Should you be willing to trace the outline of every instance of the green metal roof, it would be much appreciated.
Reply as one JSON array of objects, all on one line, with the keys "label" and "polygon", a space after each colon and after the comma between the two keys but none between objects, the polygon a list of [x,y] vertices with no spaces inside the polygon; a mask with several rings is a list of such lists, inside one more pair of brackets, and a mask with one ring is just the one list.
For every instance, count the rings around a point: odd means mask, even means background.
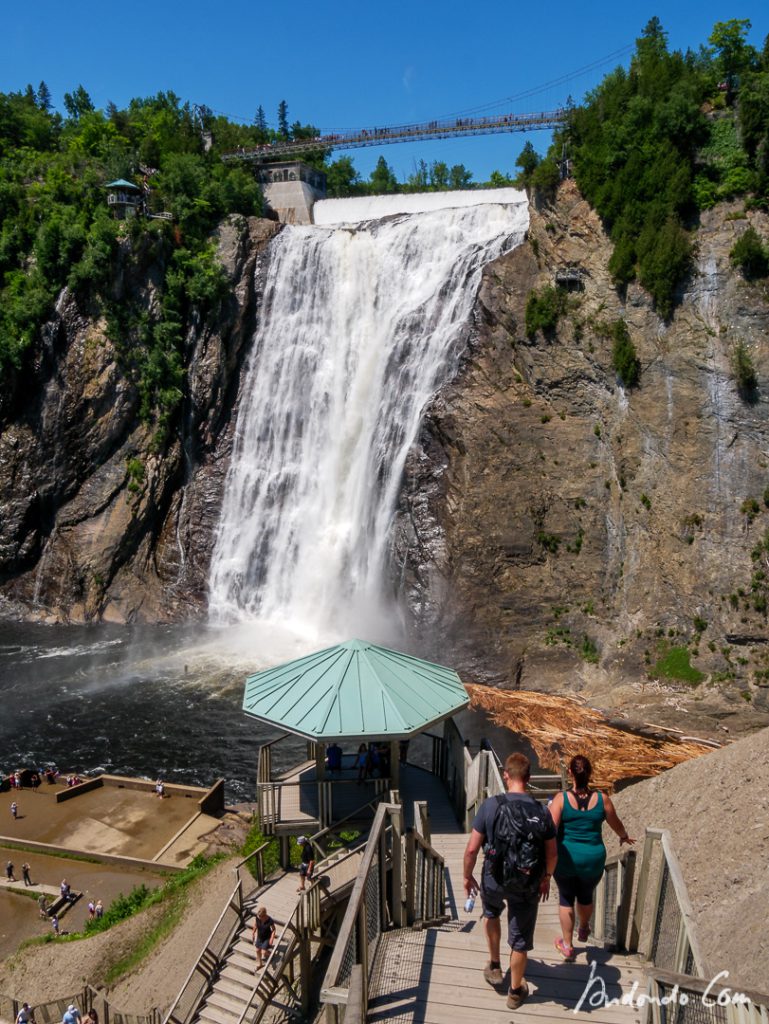
[{"label": "green metal roof", "polygon": [[348,738],[374,738],[405,739],[450,716],[468,705],[468,695],[455,671],[402,653],[358,640],[352,640],[279,666],[261,671],[246,678],[243,710],[258,720],[281,727],[300,736],[319,741]]},{"label": "green metal roof", "polygon": [[105,185],[104,188],[128,188],[140,191],[139,187],[133,183],[123,179],[118,179]]}]

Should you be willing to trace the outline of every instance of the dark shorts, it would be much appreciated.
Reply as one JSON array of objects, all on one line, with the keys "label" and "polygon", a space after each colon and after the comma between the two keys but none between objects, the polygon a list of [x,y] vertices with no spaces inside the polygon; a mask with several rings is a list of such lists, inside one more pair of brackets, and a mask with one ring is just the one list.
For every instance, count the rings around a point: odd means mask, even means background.
[{"label": "dark shorts", "polygon": [[264,950],[269,950],[270,946],[270,939],[263,940],[257,939],[254,944],[257,949]]},{"label": "dark shorts", "polygon": [[305,862],[301,862],[299,867],[301,877],[311,877],[311,873],[309,870],[310,864]]},{"label": "dark shorts", "polygon": [[538,900],[533,902],[520,902],[510,897],[506,897],[501,890],[486,890],[482,885],[481,890],[481,896],[484,918],[493,919],[499,918],[505,903],[507,903],[508,923],[508,942],[511,950],[518,952],[530,951],[534,944],[534,932],[538,910]]},{"label": "dark shorts", "polygon": [[586,906],[591,905],[594,901],[594,890],[601,878],[587,879],[575,876],[560,878],[555,878],[559,894],[559,906],[573,908],[576,900],[579,905]]}]

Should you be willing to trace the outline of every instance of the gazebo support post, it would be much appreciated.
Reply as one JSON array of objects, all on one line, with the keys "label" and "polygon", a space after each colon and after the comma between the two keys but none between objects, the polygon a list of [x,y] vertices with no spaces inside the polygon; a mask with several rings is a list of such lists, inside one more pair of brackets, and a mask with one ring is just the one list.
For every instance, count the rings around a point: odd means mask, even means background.
[{"label": "gazebo support post", "polygon": [[290,867],[290,850],[289,846],[290,838],[288,835],[282,834],[279,837],[279,855],[280,865],[284,870],[288,870]]},{"label": "gazebo support post", "polygon": [[325,766],[326,748],[326,744],[317,741],[314,745],[315,762],[316,766],[316,777],[319,783],[320,782],[324,781],[326,776]]},{"label": "gazebo support post", "polygon": [[400,785],[400,762],[399,758],[400,750],[400,745],[398,740],[391,740],[389,744],[390,752],[390,786],[394,789],[399,789]]}]

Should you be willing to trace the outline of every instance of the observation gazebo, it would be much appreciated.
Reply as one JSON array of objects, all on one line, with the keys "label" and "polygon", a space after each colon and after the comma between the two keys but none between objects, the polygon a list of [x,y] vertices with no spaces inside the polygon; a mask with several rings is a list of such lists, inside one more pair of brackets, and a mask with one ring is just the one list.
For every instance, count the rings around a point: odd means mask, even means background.
[{"label": "observation gazebo", "polygon": [[[432,737],[442,743],[453,716],[469,704],[468,694],[455,671],[391,649],[358,640],[352,640],[247,677],[242,710],[258,721],[285,730],[282,736],[260,748],[257,783],[257,798],[262,832],[287,837],[303,830],[308,834],[353,816],[374,789],[369,804],[399,785],[401,744],[444,722],[444,738]],[[292,735],[307,742],[306,760],[281,773],[273,773],[274,746]],[[361,782],[355,760],[361,743],[375,744],[381,754],[379,770]],[[331,743],[344,749],[338,769],[327,766],[327,749]]]}]

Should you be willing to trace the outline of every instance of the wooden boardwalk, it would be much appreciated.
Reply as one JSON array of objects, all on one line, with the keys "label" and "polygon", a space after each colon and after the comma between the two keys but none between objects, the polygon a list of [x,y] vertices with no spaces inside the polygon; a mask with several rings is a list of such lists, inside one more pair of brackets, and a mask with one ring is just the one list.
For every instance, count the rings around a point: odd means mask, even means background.
[{"label": "wooden boardwalk", "polygon": [[[462,857],[468,836],[460,832],[441,783],[428,773],[410,768],[401,781],[401,796],[408,811],[414,799],[428,799],[433,846],[444,858],[447,871],[447,910],[452,919],[443,926],[418,932],[404,929],[382,934],[369,989],[368,1023],[391,1021],[400,1024],[448,1024],[453,1021],[476,1024],[508,1024],[512,1020],[537,1024],[571,1019],[599,1024],[640,1024],[643,1011],[631,1006],[605,1006],[606,1000],[629,995],[635,981],[641,994],[646,991],[643,970],[634,958],[611,954],[600,948],[577,945],[577,961],[565,964],[552,945],[559,932],[556,888],[553,884],[549,902],[541,904],[535,936],[526,974],[531,994],[521,1008],[513,1012],[505,1007],[509,975],[498,992],[486,983],[481,975],[488,956],[478,902],[472,916],[464,912]],[[595,994],[603,1005],[590,1007],[585,997],[581,1011],[573,1012],[588,985],[587,995]],[[503,923],[502,960],[504,970],[507,947]]]}]

